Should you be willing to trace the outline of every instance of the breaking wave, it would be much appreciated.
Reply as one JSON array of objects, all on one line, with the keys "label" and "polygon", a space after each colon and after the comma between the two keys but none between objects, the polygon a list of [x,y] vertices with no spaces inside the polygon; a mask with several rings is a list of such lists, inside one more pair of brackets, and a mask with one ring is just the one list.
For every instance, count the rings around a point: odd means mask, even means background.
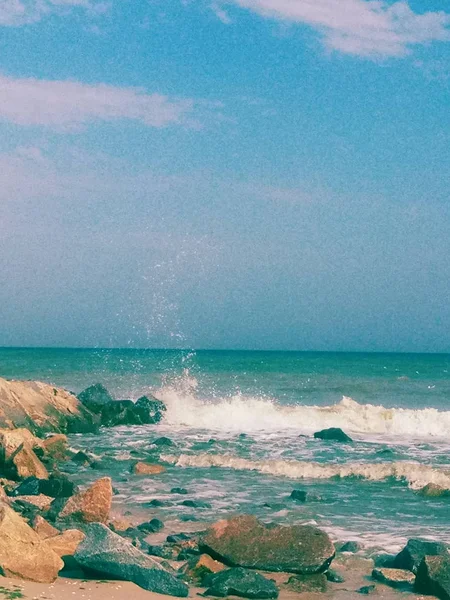
[{"label": "breaking wave", "polygon": [[348,432],[358,434],[370,434],[394,437],[399,436],[413,438],[435,437],[447,439],[450,428],[450,413],[431,408],[417,410],[360,404],[352,399],[344,396],[340,402],[331,406],[281,405],[273,399],[238,394],[233,397],[203,400],[196,396],[197,381],[193,378],[186,377],[174,384],[165,386],[154,394],[168,405],[165,421],[170,426],[233,432],[281,431],[286,430],[309,433],[329,427],[339,427]]},{"label": "breaking wave", "polygon": [[270,460],[257,461],[226,455],[201,453],[197,455],[163,456],[164,461],[180,467],[187,467],[208,468],[212,467],[233,469],[239,471],[256,471],[264,474],[295,479],[337,479],[353,477],[373,481],[381,481],[392,478],[398,481],[404,481],[413,489],[421,489],[430,482],[450,491],[450,472],[436,469],[430,466],[411,462],[373,463],[354,463],[336,464],[298,461]]}]

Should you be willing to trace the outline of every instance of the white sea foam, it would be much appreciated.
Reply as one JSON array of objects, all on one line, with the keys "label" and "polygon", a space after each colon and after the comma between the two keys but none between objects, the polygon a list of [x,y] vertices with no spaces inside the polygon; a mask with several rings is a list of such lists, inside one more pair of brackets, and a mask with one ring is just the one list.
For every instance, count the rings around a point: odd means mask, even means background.
[{"label": "white sea foam", "polygon": [[163,457],[165,461],[180,467],[187,467],[208,468],[212,467],[233,469],[239,471],[256,471],[266,475],[280,476],[295,479],[325,479],[354,477],[372,481],[382,481],[390,478],[400,481],[405,481],[413,489],[420,489],[429,483],[433,483],[450,490],[450,472],[433,468],[430,466],[412,462],[370,463],[348,463],[342,464],[279,460],[268,460],[256,461],[228,455],[201,453],[197,455],[189,455],[183,454],[178,457],[168,455]]},{"label": "white sea foam", "polygon": [[391,437],[423,438],[432,437],[447,440],[450,429],[450,412],[439,411],[433,408],[418,410],[360,404],[349,397],[345,397],[338,403],[332,406],[282,405],[271,399],[238,394],[232,397],[207,400],[201,400],[196,396],[196,379],[187,377],[172,385],[167,385],[156,392],[157,396],[166,403],[168,409],[165,418],[167,424],[174,427],[186,427],[227,432],[247,432],[292,430],[308,433],[331,427],[339,427],[349,433],[381,435]]}]

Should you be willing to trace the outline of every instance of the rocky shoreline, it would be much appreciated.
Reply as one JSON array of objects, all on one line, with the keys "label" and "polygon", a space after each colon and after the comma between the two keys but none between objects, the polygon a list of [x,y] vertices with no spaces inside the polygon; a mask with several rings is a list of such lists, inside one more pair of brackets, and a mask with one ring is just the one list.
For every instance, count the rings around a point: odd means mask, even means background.
[{"label": "rocky shoreline", "polygon": [[[213,597],[275,598],[289,594],[315,594],[337,598],[345,591],[350,595],[389,593],[431,594],[445,600],[450,599],[450,556],[446,544],[414,539],[396,556],[364,557],[353,543],[334,543],[326,533],[311,525],[273,525],[263,523],[251,515],[232,515],[213,524],[201,524],[198,531],[168,534],[162,543],[152,543],[152,535],[164,531],[164,523],[155,517],[139,523],[123,506],[117,515],[112,512],[114,483],[108,475],[81,489],[60,468],[65,464],[94,466],[95,458],[88,452],[70,450],[66,433],[95,433],[101,427],[156,424],[163,419],[166,406],[156,398],[145,396],[136,401],[113,399],[103,386],[96,384],[78,395],[41,383],[0,380],[0,566],[3,576],[52,585],[58,577],[75,577],[81,581],[98,579],[131,582],[149,592],[184,597],[197,593]],[[133,476],[155,478],[166,469],[156,460],[136,461],[132,465]],[[316,433],[318,439],[347,443],[353,442],[343,431],[335,429]],[[161,438],[153,443],[170,447],[171,439]],[[295,501],[305,501],[302,490],[295,490]],[[172,489],[173,494],[185,495],[186,490]]]}]

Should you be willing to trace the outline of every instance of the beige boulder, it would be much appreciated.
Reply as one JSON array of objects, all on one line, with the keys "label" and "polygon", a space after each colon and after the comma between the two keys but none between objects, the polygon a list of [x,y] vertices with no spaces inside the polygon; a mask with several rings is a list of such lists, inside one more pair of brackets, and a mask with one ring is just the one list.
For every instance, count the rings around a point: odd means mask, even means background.
[{"label": "beige boulder", "polygon": [[53,582],[64,565],[61,559],[18,514],[6,505],[0,505],[0,567],[2,574],[8,577],[24,579],[44,583]]},{"label": "beige boulder", "polygon": [[79,545],[86,537],[84,533],[76,529],[69,529],[58,535],[46,539],[47,544],[59,557],[72,556],[74,555]]},{"label": "beige boulder", "polygon": [[106,523],[110,514],[113,493],[112,488],[111,478],[107,477],[98,480],[86,490],[77,494],[70,498],[59,515],[62,518],[75,517],[87,523],[95,522]]},{"label": "beige boulder", "polygon": [[32,449],[28,444],[24,444],[11,456],[10,463],[14,471],[17,478],[24,479],[33,476],[39,479],[49,479],[49,474],[46,468],[36,455]]},{"label": "beige boulder", "polygon": [[60,534],[59,530],[53,526],[41,516],[37,515],[34,520],[33,525],[33,530],[38,534],[41,539],[45,539],[56,536]]},{"label": "beige boulder", "polygon": [[133,473],[137,475],[157,475],[162,473],[166,471],[165,467],[161,465],[142,462],[137,462],[133,467]]}]

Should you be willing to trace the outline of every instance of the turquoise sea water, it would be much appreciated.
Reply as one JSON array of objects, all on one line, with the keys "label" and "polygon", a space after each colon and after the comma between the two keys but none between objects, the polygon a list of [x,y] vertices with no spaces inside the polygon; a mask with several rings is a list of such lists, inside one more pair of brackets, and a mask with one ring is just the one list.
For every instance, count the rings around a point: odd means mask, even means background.
[{"label": "turquoise sea water", "polygon": [[[120,493],[116,501],[139,506],[158,498],[165,505],[153,511],[165,520],[198,518],[209,519],[236,512],[251,512],[279,522],[315,521],[339,539],[360,539],[367,548],[398,548],[408,536],[419,535],[450,541],[450,499],[424,499],[416,491],[430,481],[450,489],[450,355],[191,351],[23,349],[0,349],[0,377],[43,380],[77,392],[94,382],[103,382],[117,398],[135,398],[149,391],[166,402],[168,409],[164,422],[156,427],[123,427],[103,431],[99,436],[73,436],[73,446],[90,450],[100,457],[101,470],[110,472]],[[177,446],[163,450],[161,458],[169,468],[159,479],[139,479],[129,474],[130,463],[137,458],[154,457],[153,438],[167,434]],[[313,431],[332,426],[342,427],[355,441],[350,445],[325,443],[312,438]],[[299,505],[288,499],[293,488],[313,490],[322,496],[322,502]],[[190,495],[180,499],[169,492],[171,487],[186,486]],[[179,505],[186,498],[207,503],[204,507],[192,508]],[[99,471],[88,470],[75,476],[90,480],[99,476]]]}]

